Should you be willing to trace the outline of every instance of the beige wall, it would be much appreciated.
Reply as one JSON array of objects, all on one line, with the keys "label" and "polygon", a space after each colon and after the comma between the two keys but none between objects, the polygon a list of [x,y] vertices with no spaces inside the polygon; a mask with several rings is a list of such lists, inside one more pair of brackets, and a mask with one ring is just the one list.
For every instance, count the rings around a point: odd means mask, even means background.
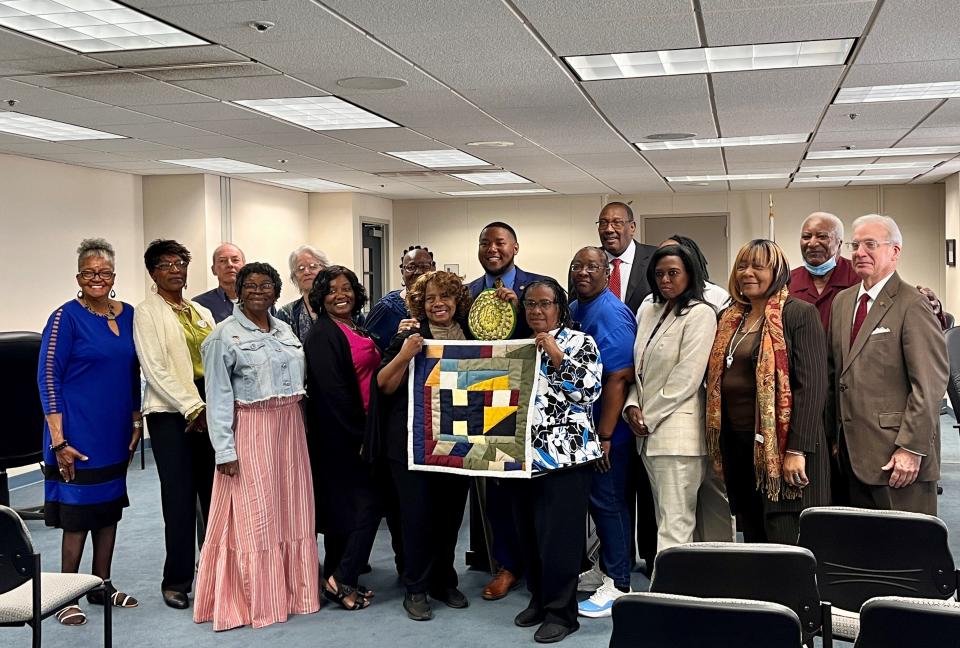
[{"label": "beige wall", "polygon": [[[141,246],[141,255],[149,242],[158,239],[173,239],[184,245],[191,252],[192,262],[188,269],[187,286],[184,292],[185,296],[191,297],[207,290],[210,264],[206,253],[211,233],[219,240],[219,211],[216,220],[216,229],[208,228],[206,207],[205,176],[198,174],[180,175],[148,176],[143,178],[143,242]],[[144,271],[144,280],[147,291],[152,287],[152,281]]]},{"label": "beige wall", "polygon": [[[960,174],[956,174],[945,179],[945,216],[944,220],[945,226],[944,239],[960,239]],[[945,267],[945,288],[942,300],[946,310],[960,316],[960,266]]]},{"label": "beige wall", "polygon": [[105,237],[115,247],[117,277],[115,285],[119,299],[134,304],[141,301],[144,293],[142,256],[143,248],[141,181],[137,176],[11,156],[0,155],[0,221],[3,233],[0,237],[0,255],[4,259],[9,295],[7,305],[0,310],[0,330],[41,330],[54,308],[74,297],[78,288],[74,277],[77,271],[76,249],[82,238]]}]

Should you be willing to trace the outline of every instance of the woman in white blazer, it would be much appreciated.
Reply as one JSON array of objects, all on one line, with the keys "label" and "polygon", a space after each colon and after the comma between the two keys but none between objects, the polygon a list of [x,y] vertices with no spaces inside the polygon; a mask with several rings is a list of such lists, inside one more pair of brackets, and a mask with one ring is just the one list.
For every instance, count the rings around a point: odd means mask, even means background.
[{"label": "woman in white blazer", "polygon": [[704,379],[717,321],[716,310],[703,300],[704,272],[686,247],[670,244],[656,250],[646,271],[654,300],[643,304],[638,313],[638,332],[633,351],[637,380],[628,395],[623,414],[637,438],[637,446],[650,480],[658,526],[658,551],[692,541],[696,524],[697,493],[708,471],[705,432]]}]

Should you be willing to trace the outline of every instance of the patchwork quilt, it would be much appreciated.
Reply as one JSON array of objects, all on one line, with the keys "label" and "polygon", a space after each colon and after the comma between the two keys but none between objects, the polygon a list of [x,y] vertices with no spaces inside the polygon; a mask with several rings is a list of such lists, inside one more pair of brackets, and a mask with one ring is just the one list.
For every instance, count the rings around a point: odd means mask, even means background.
[{"label": "patchwork quilt", "polygon": [[444,472],[474,476],[527,478],[531,477],[531,458],[530,429],[533,419],[533,406],[539,374],[540,353],[533,340],[477,341],[424,340],[424,350],[411,361],[409,372],[408,453],[409,469]]}]

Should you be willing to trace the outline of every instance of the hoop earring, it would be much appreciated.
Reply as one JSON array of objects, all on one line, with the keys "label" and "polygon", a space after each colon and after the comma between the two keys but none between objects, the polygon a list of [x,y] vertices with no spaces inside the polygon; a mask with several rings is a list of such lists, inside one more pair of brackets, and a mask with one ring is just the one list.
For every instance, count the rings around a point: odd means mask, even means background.
[{"label": "hoop earring", "polygon": [[116,293],[115,289],[111,289],[110,295],[109,293],[110,298],[114,298],[116,297]]},{"label": "hoop earring", "polygon": [[77,291],[77,300],[82,299],[83,295],[83,293],[82,289]]}]

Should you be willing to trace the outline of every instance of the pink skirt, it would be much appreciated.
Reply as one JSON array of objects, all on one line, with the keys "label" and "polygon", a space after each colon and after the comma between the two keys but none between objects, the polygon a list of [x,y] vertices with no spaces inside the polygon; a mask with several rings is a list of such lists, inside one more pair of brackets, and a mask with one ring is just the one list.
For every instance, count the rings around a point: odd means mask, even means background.
[{"label": "pink skirt", "polygon": [[300,396],[279,398],[250,404],[236,403],[234,431],[239,473],[232,477],[215,472],[210,514],[198,570],[193,621],[200,623],[212,620],[215,632],[249,624],[256,628],[287,620],[288,615],[313,613],[319,610],[318,561],[312,482]]}]

